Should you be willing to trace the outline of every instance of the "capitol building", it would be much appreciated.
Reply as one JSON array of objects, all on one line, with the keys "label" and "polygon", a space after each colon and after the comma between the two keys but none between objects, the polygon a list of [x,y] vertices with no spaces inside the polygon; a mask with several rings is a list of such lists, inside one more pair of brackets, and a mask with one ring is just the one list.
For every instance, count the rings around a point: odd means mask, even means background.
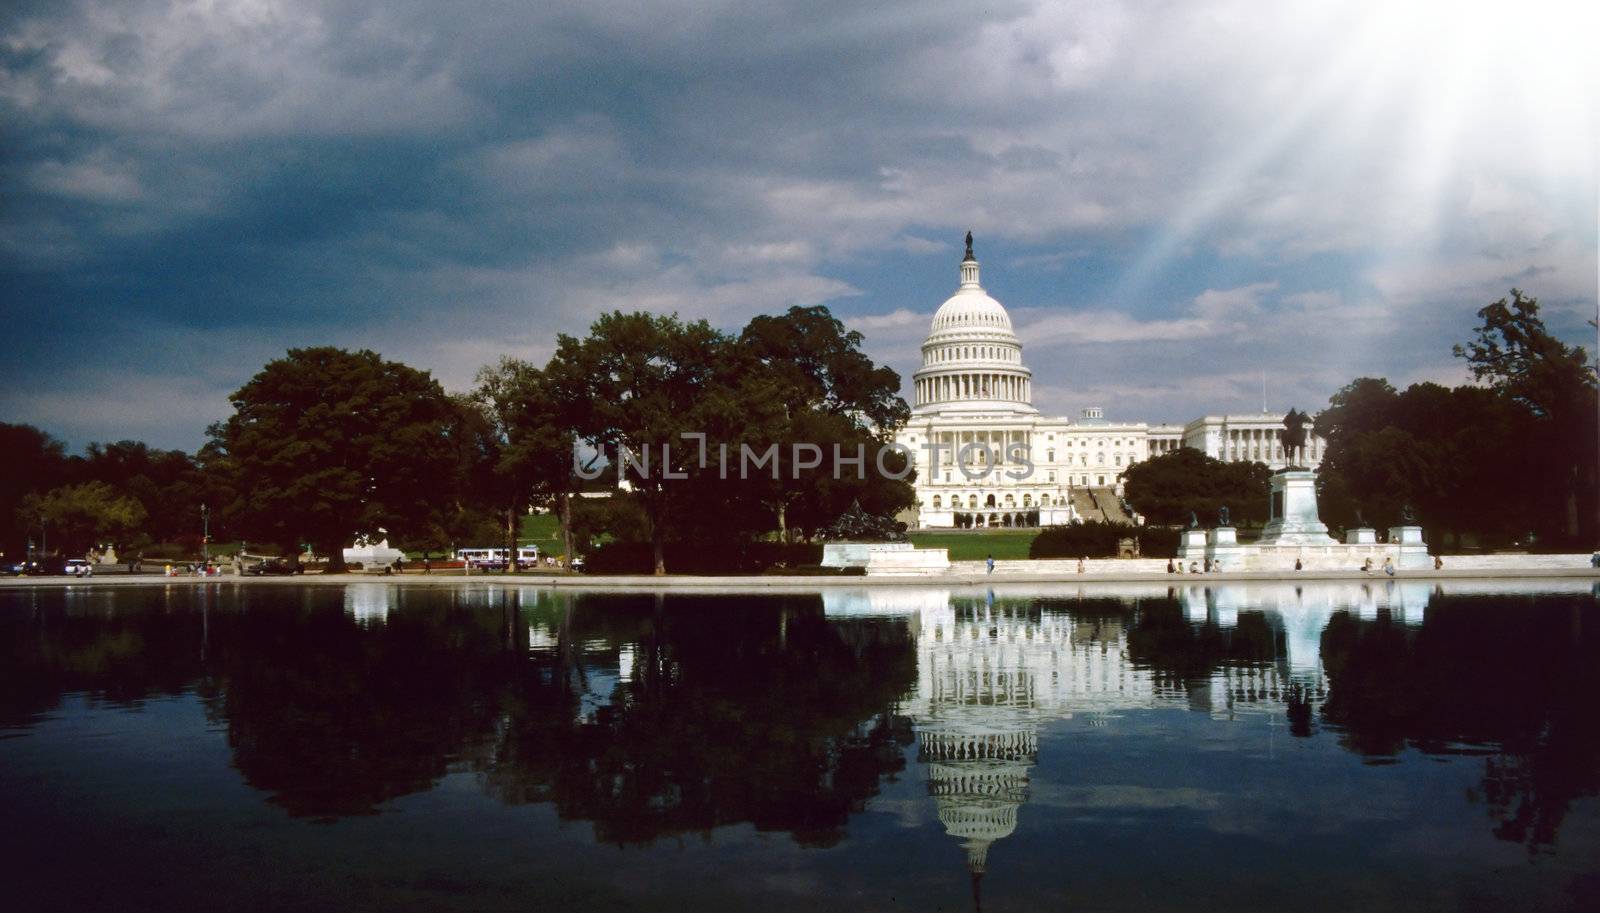
[{"label": "capitol building", "polygon": [[[1276,470],[1289,466],[1279,436],[1285,414],[1272,412],[1206,415],[1180,426],[1108,420],[1100,407],[1085,408],[1078,418],[1043,416],[1032,404],[1032,373],[1023,359],[1023,346],[1004,307],[983,289],[969,234],[956,292],[936,311],[913,382],[911,419],[897,432],[896,441],[915,455],[917,505],[909,526],[931,528],[1059,525],[1078,520],[1137,521],[1122,497],[1122,474],[1134,464],[1186,446],[1223,461],[1259,461]],[[1303,454],[1308,467],[1315,468],[1324,456],[1325,442],[1311,435]]]}]

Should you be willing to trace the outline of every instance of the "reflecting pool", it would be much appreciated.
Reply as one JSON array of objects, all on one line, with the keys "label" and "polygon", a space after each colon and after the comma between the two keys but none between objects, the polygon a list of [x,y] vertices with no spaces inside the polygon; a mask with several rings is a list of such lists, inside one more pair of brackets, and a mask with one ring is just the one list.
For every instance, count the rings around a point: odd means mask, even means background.
[{"label": "reflecting pool", "polygon": [[1071,906],[1098,910],[1590,910],[1600,908],[1600,603],[1588,582],[1383,582],[1343,584],[1087,585],[960,590],[887,587],[750,595],[556,593],[536,586],[232,585],[0,589],[0,860],[11,910],[420,909],[1036,910]]}]

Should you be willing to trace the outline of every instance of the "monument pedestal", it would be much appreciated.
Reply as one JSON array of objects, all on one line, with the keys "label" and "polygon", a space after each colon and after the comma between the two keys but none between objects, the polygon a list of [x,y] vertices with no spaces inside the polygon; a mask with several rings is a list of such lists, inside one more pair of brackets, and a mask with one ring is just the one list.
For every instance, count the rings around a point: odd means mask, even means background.
[{"label": "monument pedestal", "polygon": [[834,568],[863,567],[869,576],[896,575],[933,575],[948,572],[950,567],[947,549],[919,549],[909,542],[864,543],[854,542],[825,543],[821,566]]},{"label": "monument pedestal", "polygon": [[1177,559],[1183,562],[1199,562],[1207,558],[1208,537],[1206,531],[1201,529],[1187,529],[1182,532],[1179,546],[1177,552]]},{"label": "monument pedestal", "polygon": [[1315,485],[1316,473],[1306,470],[1287,470],[1271,476],[1271,516],[1258,543],[1264,547],[1289,546],[1326,546],[1339,544],[1329,535],[1327,527],[1320,519],[1316,499]]},{"label": "monument pedestal", "polygon": [[1219,527],[1210,531],[1207,542],[1206,555],[1211,561],[1212,571],[1234,571],[1244,569],[1244,557],[1245,551],[1237,542],[1236,529],[1232,527]]},{"label": "monument pedestal", "polygon": [[1420,526],[1410,525],[1389,528],[1389,544],[1397,550],[1396,566],[1403,569],[1426,569],[1432,567],[1432,561],[1423,538],[1423,531]]},{"label": "monument pedestal", "polygon": [[1346,530],[1346,544],[1357,545],[1372,545],[1376,544],[1375,530],[1371,528],[1362,527]]}]

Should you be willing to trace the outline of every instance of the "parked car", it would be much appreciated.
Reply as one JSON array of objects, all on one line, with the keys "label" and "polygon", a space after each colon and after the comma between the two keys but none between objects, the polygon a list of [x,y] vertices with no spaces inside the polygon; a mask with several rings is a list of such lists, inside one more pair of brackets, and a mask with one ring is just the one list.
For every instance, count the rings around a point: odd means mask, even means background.
[{"label": "parked car", "polygon": [[76,577],[92,576],[93,572],[93,567],[87,560],[83,559],[73,558],[64,562],[63,573]]},{"label": "parked car", "polygon": [[65,561],[61,556],[49,555],[37,558],[24,564],[23,574],[34,576],[60,575],[65,573]]},{"label": "parked car", "polygon": [[20,576],[26,572],[26,565],[23,563],[6,561],[0,563],[0,576]]},{"label": "parked car", "polygon": [[301,572],[301,567],[279,558],[269,558],[243,569],[246,575],[259,576],[269,576],[290,575]]},{"label": "parked car", "polygon": [[576,572],[583,572],[585,567],[585,559],[580,555],[573,557],[569,564],[570,569]]}]

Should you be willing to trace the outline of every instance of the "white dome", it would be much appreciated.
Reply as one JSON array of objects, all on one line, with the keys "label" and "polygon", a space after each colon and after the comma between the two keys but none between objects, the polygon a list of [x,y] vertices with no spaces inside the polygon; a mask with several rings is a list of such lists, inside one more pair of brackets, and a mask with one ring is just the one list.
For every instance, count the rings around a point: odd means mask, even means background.
[{"label": "white dome", "polygon": [[1038,414],[1031,404],[1031,372],[1022,362],[1022,347],[1004,307],[985,292],[980,283],[979,264],[971,250],[972,238],[968,233],[966,257],[961,263],[959,289],[936,310],[929,335],[922,345],[922,366],[913,374],[915,413],[931,410],[940,411],[1027,414]]},{"label": "white dome", "polygon": [[979,287],[961,289],[940,306],[933,319],[931,330],[935,334],[945,331],[968,328],[1013,334],[1011,322],[1004,307]]}]

